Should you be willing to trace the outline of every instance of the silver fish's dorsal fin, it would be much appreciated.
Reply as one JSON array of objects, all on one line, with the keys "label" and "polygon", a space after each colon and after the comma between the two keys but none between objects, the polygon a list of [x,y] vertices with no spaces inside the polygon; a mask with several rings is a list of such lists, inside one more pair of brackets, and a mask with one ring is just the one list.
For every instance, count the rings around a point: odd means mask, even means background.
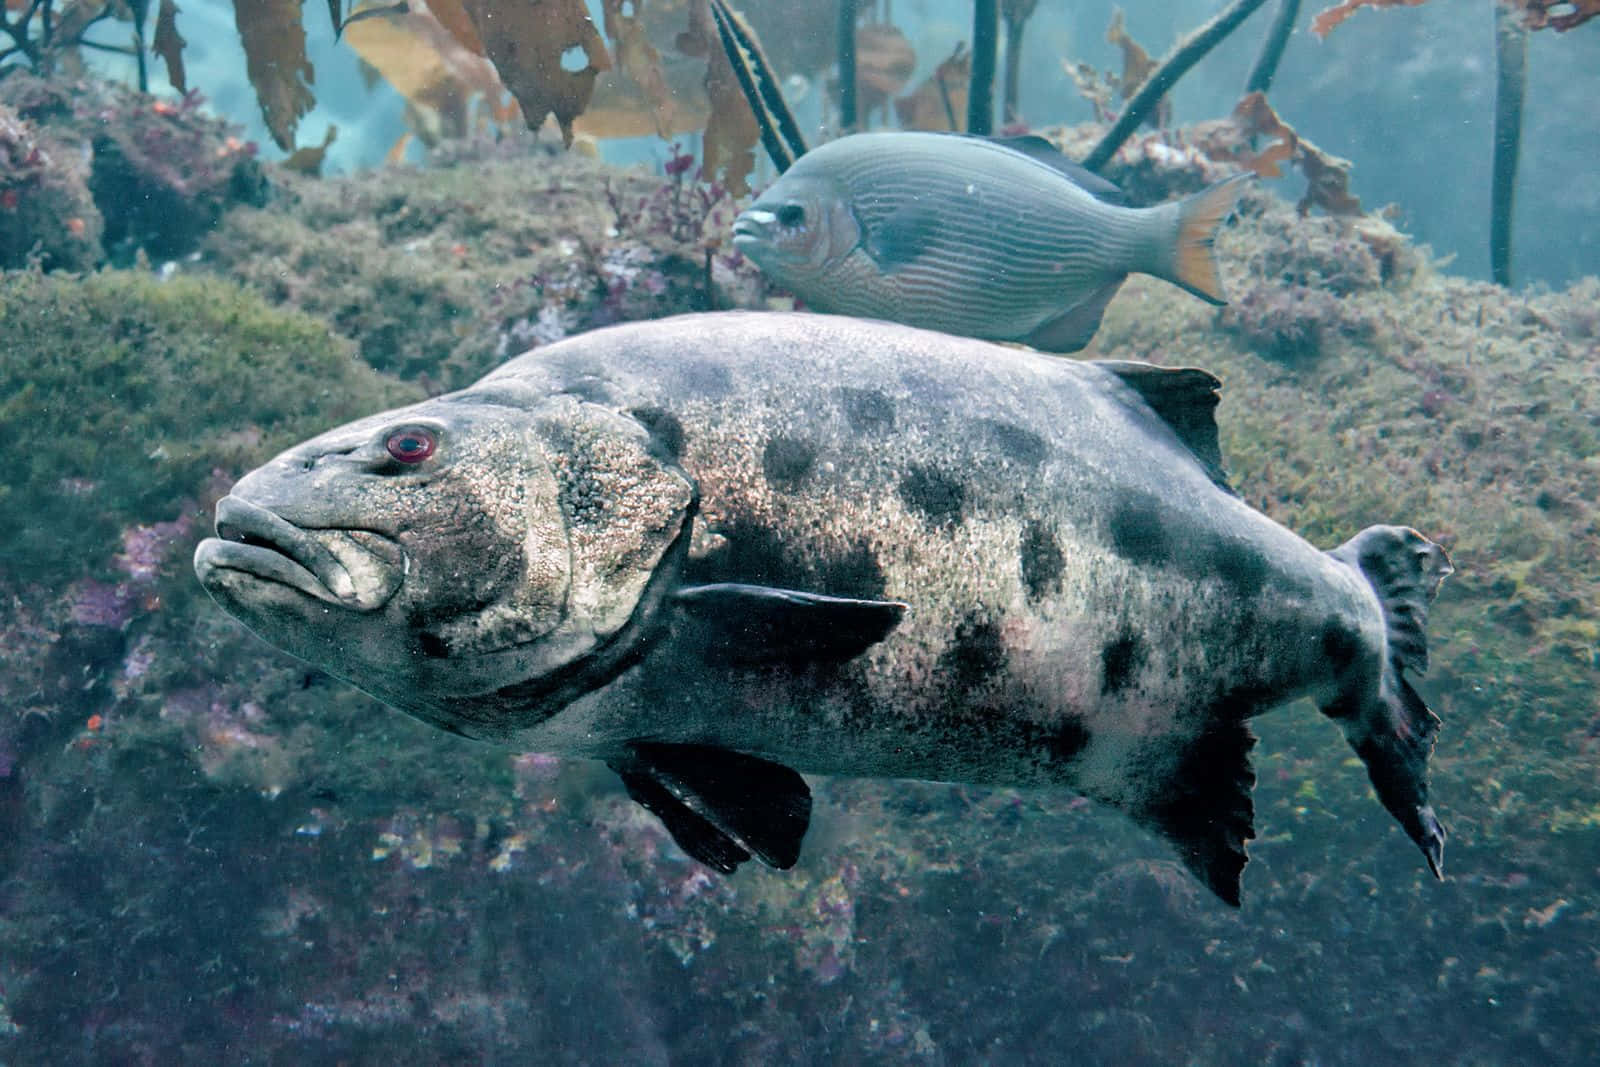
[{"label": "silver fish's dorsal fin", "polygon": [[[981,138],[1025,155],[1057,171],[1100,201],[1120,206],[1128,206],[1127,195],[1115,184],[1070,159],[1045,138],[1037,135]],[[959,136],[978,136],[963,134]]]},{"label": "silver fish's dorsal fin", "polygon": [[1157,416],[1161,418],[1202,465],[1214,484],[1231,493],[1221,455],[1215,413],[1219,398],[1220,380],[1208,372],[1197,368],[1168,368],[1132,361],[1094,361],[1096,365],[1114,374],[1139,395]]}]

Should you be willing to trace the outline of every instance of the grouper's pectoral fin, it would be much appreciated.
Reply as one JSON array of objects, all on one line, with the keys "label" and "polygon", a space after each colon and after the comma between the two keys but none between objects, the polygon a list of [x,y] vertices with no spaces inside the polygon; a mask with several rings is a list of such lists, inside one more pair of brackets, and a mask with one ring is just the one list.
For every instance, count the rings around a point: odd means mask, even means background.
[{"label": "grouper's pectoral fin", "polygon": [[1214,726],[1189,746],[1172,777],[1146,806],[1132,813],[1136,821],[1166,837],[1175,846],[1184,865],[1222,900],[1237,908],[1241,901],[1241,874],[1247,861],[1246,842],[1254,837],[1252,789],[1256,780],[1248,758],[1256,739],[1242,720]]},{"label": "grouper's pectoral fin", "polygon": [[657,816],[679,846],[697,861],[729,874],[753,854],[765,864],[778,869],[791,868],[798,859],[801,843],[809,823],[811,796],[803,777],[788,767],[752,756],[712,746],[636,742],[630,745],[627,756],[609,764],[621,777],[630,797]]},{"label": "grouper's pectoral fin", "polygon": [[813,662],[840,662],[854,658],[888,635],[904,617],[906,603],[839,598],[787,589],[739,583],[718,583],[684,587],[673,593],[673,601],[682,616],[684,636],[693,636],[707,662],[728,666],[798,665]]}]

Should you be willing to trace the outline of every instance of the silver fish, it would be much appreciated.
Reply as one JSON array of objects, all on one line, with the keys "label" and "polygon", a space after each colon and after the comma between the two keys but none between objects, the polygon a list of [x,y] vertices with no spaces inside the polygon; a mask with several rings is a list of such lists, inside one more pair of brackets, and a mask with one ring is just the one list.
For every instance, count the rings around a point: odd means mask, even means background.
[{"label": "silver fish", "polygon": [[1304,695],[1342,726],[1389,809],[1438,871],[1445,834],[1428,802],[1426,771],[1437,722],[1403,676],[1424,668],[1427,603],[1449,567],[1441,550],[1410,529],[1377,526],[1324,553],[1242,502],[1225,486],[1213,419],[1218,381],[1202,371],[1062,360],[896,325],[830,316],[722,313],[616,327],[576,337],[517,358],[468,389],[351,423],[294,447],[242,479],[216,508],[216,535],[197,549],[195,571],[215,600],[266,640],[447,731],[521,749],[606,761],[691,855],[725,871],[754,855],[776,868],[795,863],[810,812],[803,772],[1077,789],[1170,839],[1184,863],[1220,897],[1236,904],[1253,821],[1250,717]]},{"label": "silver fish", "polygon": [[922,132],[876,132],[847,136],[806,153],[735,220],[734,246],[812,310],[895,321],[958,335],[1028,344],[1043,351],[1072,352],[1085,347],[1098,329],[1105,309],[1129,272],[1141,272],[1165,279],[1214,304],[1225,303],[1211,250],[1215,230],[1231,212],[1248,176],[1237,176],[1181,201],[1140,209],[1121,206],[1117,187],[1076,165],[1040,137],[994,139]]}]

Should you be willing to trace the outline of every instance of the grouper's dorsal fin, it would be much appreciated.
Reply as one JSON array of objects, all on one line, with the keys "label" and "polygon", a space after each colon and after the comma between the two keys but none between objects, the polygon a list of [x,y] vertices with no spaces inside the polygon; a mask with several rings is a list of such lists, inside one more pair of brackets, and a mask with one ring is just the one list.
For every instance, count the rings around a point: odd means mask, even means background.
[{"label": "grouper's dorsal fin", "polygon": [[1220,379],[1199,368],[1169,368],[1131,361],[1095,361],[1096,365],[1114,374],[1137,393],[1145,402],[1173,431],[1204,468],[1207,474],[1217,486],[1231,493],[1221,455],[1215,413],[1219,400]]},{"label": "grouper's dorsal fin", "polygon": [[1166,837],[1174,845],[1184,865],[1222,900],[1235,907],[1240,904],[1242,871],[1247,861],[1246,842],[1254,837],[1252,789],[1256,780],[1248,756],[1256,740],[1244,721],[1232,721],[1208,730],[1187,748],[1172,777],[1156,791],[1156,799],[1134,814],[1135,820]]},{"label": "grouper's dorsal fin", "polygon": [[1128,202],[1125,193],[1115,184],[1070,159],[1045,138],[1037,135],[1023,135],[1006,137],[992,136],[984,139],[1019,152],[1057,171],[1100,201],[1125,207]]},{"label": "grouper's dorsal fin", "polygon": [[788,589],[740,583],[717,583],[680,588],[672,596],[685,624],[683,636],[693,638],[707,662],[727,666],[801,665],[814,662],[841,662],[857,656],[888,635],[902,620],[908,605],[898,602],[841,598]]},{"label": "grouper's dorsal fin", "polygon": [[657,816],[680,847],[696,860],[727,874],[754,855],[766,865],[786,870],[796,863],[809,820],[812,799],[807,784],[797,772],[783,765],[715,746],[637,742],[628,745],[628,755],[609,764],[621,777],[630,797]]}]

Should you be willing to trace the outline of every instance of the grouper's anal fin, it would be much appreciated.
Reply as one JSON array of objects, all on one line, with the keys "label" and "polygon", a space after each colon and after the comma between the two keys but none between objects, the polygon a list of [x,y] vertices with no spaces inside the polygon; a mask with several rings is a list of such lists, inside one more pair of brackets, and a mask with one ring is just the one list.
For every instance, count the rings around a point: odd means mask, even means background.
[{"label": "grouper's anal fin", "polygon": [[1219,401],[1220,380],[1208,372],[1197,368],[1169,368],[1141,362],[1098,360],[1094,365],[1109,371],[1137,393],[1155,414],[1160,417],[1201,464],[1215,485],[1231,493],[1221,455],[1215,411]]},{"label": "grouper's anal fin", "polygon": [[681,639],[694,643],[703,659],[714,665],[744,667],[777,665],[796,666],[819,662],[842,662],[853,658],[883,639],[898,626],[907,609],[906,603],[835,597],[795,590],[742,583],[716,583],[681,587],[671,597],[680,617],[673,627]]},{"label": "grouper's anal fin", "polygon": [[1189,745],[1173,776],[1142,809],[1131,813],[1136,821],[1170,840],[1186,867],[1218,897],[1236,908],[1241,902],[1241,874],[1247,862],[1246,842],[1254,837],[1252,790],[1256,779],[1248,757],[1256,740],[1243,720],[1217,724]]},{"label": "grouper's anal fin", "polygon": [[790,767],[716,746],[631,742],[626,755],[608,763],[622,779],[629,796],[659,818],[676,843],[693,858],[724,873],[730,873],[753,855],[769,867],[787,869],[796,863],[811,811],[811,794],[803,778]]}]

